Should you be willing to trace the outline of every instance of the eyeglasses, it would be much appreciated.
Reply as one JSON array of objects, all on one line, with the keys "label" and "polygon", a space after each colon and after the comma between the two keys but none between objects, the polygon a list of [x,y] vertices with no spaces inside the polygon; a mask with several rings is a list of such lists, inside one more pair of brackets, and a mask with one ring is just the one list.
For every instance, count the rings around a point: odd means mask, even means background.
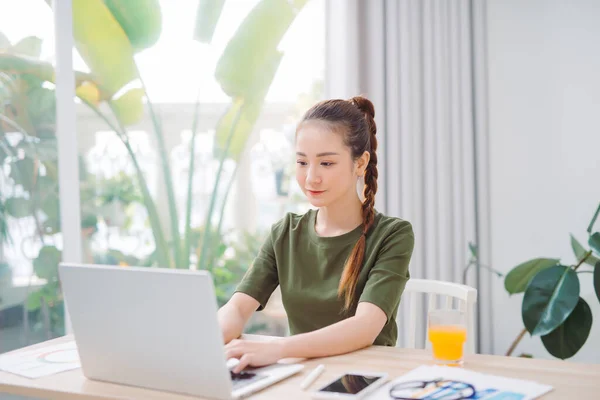
[{"label": "eyeglasses", "polygon": [[440,400],[458,400],[474,398],[476,391],[473,385],[463,382],[452,380],[446,380],[439,378],[431,381],[412,381],[404,382],[393,385],[390,389],[389,394],[392,399],[397,400],[431,399]]}]

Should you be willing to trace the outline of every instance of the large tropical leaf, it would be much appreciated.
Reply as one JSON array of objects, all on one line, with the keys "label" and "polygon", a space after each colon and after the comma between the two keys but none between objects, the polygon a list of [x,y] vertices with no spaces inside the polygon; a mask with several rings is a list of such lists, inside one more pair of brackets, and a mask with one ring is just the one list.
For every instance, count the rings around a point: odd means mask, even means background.
[{"label": "large tropical leaf", "polygon": [[162,29],[162,17],[160,5],[158,0],[104,0],[105,4],[119,23],[126,34],[133,48],[136,52],[153,46],[159,39]]},{"label": "large tropical leaf", "polygon": [[577,304],[579,298],[580,286],[576,272],[572,269],[561,264],[544,270],[535,275],[529,284],[525,292],[522,304],[522,316],[525,327],[532,336],[539,335],[546,335],[555,329],[566,320]]},{"label": "large tropical leaf", "polygon": [[[262,76],[254,82],[254,96],[246,98],[237,98],[228,112],[221,120],[217,128],[215,138],[215,145],[221,151],[227,151],[230,157],[237,160],[241,154],[256,122],[260,114],[264,101],[264,99],[281,61],[283,54],[277,51],[272,56],[270,63],[266,66]],[[241,112],[234,130],[232,131],[234,121],[239,112]],[[229,134],[233,136],[229,140]]]},{"label": "large tropical leaf", "polygon": [[145,91],[140,88],[132,88],[121,96],[110,101],[110,103],[113,110],[123,125],[133,125],[142,119],[144,112],[144,106],[143,99],[145,96]]},{"label": "large tropical leaf", "polygon": [[572,357],[582,348],[586,341],[591,330],[593,318],[590,307],[584,299],[579,298],[577,305],[565,321],[555,329],[546,335],[541,337],[543,345],[547,349],[549,353],[558,358],[565,359]]},{"label": "large tropical leaf", "polygon": [[137,70],[132,46],[122,27],[102,0],[72,0],[73,18],[73,36],[77,50],[94,75],[100,81],[100,86],[112,94],[116,93],[124,86],[137,78]]},{"label": "large tropical leaf", "polygon": [[202,43],[211,43],[216,26],[221,15],[225,0],[199,0],[198,5],[194,31],[194,39]]},{"label": "large tropical leaf", "polygon": [[[121,98],[119,91],[126,86],[139,78],[134,58],[134,50],[128,37],[120,24],[102,0],[73,0],[73,34],[77,50],[96,78],[101,92],[107,92],[109,97],[117,95]],[[124,102],[115,98],[116,104],[112,107],[117,117],[125,124],[131,124],[137,121],[131,117],[136,116],[141,118],[141,113],[133,112],[129,109],[139,110],[142,106],[142,96],[136,95],[127,96],[126,106],[122,106]]]},{"label": "large tropical leaf", "polygon": [[246,99],[255,96],[256,81],[265,73],[265,69],[273,62],[273,58],[278,45],[299,11],[306,1],[299,1],[296,8],[288,0],[261,0],[251,11],[241,24],[232,38],[228,43],[219,60],[215,72],[215,77],[220,84],[224,92],[233,98],[240,97]]},{"label": "large tropical leaf", "polygon": [[[571,234],[571,244],[575,255],[578,261],[582,259],[587,253],[587,250],[579,243],[575,237]],[[586,259],[585,263],[586,263],[592,266],[596,265],[600,260],[592,255],[589,255]]]},{"label": "large tropical leaf", "polygon": [[505,288],[509,294],[512,294],[524,292],[532,278],[539,272],[543,270],[557,265],[560,260],[559,259],[537,258],[525,262],[513,268],[505,277]]}]

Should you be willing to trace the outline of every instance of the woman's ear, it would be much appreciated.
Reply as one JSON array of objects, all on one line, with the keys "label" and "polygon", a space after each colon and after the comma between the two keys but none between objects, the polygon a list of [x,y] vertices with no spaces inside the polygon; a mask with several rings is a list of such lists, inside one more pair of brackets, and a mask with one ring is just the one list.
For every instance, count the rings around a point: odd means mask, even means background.
[{"label": "woman's ear", "polygon": [[362,177],[365,175],[365,172],[370,160],[370,153],[366,150],[356,161],[356,170],[357,176]]}]

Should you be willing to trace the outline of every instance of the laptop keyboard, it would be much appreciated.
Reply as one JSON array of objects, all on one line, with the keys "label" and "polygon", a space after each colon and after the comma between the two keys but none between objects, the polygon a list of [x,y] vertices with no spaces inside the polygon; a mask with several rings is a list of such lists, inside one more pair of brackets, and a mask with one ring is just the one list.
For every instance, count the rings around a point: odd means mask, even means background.
[{"label": "laptop keyboard", "polygon": [[239,373],[235,373],[230,371],[232,383],[234,389],[238,389],[260,380],[266,378],[266,375],[257,374],[249,372],[245,372],[243,371]]}]

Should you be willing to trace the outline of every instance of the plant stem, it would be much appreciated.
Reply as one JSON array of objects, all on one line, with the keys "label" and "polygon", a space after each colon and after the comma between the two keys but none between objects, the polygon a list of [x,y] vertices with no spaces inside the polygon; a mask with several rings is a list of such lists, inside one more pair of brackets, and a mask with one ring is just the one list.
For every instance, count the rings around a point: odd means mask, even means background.
[{"label": "plant stem", "polygon": [[585,253],[585,254],[576,266],[574,267],[574,271],[576,271],[586,260],[592,253],[592,252],[590,249],[589,251]]},{"label": "plant stem", "polygon": [[191,241],[191,215],[192,205],[193,183],[193,178],[195,170],[195,141],[196,139],[199,116],[200,94],[200,90],[198,90],[195,106],[194,116],[192,126],[192,134],[190,142],[190,154],[188,180],[188,187],[186,203],[185,231],[184,244],[181,257],[189,264]]},{"label": "plant stem", "polygon": [[519,343],[523,338],[527,332],[527,330],[528,329],[524,328],[523,329],[515,339],[512,343],[506,354],[506,356],[510,356],[513,352]]},{"label": "plant stem", "polygon": [[219,162],[219,166],[213,187],[213,190],[206,218],[201,250],[198,262],[197,269],[203,269],[206,257],[206,252],[211,233],[210,235],[211,220],[217,196],[221,176],[223,171],[224,161],[226,160],[228,151],[238,123],[245,106],[242,105],[238,110],[233,121],[229,131],[225,146],[221,154]]},{"label": "plant stem", "polygon": [[80,99],[102,119],[118,136],[122,140],[133,163],[143,195],[145,205],[147,210],[155,241],[156,251],[159,265],[170,266],[168,254],[165,252],[168,247],[166,243],[158,214],[155,205],[148,188],[145,178],[136,158],[135,153],[131,147],[124,127],[119,123],[118,127],[113,124],[96,106],[84,99]]},{"label": "plant stem", "polygon": [[597,218],[600,213],[600,204],[599,204],[597,209],[587,229],[587,232],[591,234],[592,229],[595,222]]},{"label": "plant stem", "polygon": [[[463,284],[466,283],[467,273],[469,268],[474,265],[477,265],[475,260],[471,260],[465,269],[463,273]],[[499,272],[492,268],[484,265],[480,265],[477,267],[481,268],[486,269],[493,273],[499,277],[503,277],[503,273]]]},{"label": "plant stem", "polygon": [[180,257],[181,253],[181,246],[179,232],[178,217],[174,193],[174,189],[169,161],[169,155],[166,149],[162,128],[148,94],[147,88],[138,69],[138,76],[146,96],[150,114],[154,127],[161,160],[163,175],[166,187],[171,227],[171,232],[174,248],[173,253],[177,269],[183,267]]},{"label": "plant stem", "polygon": [[232,174],[230,181],[229,181],[225,191],[220,211],[219,217],[219,221],[216,232],[218,236],[221,233],[225,210],[226,205],[229,194],[235,180],[235,179],[239,164],[236,163],[236,165]]},{"label": "plant stem", "polygon": [[473,260],[471,260],[465,268],[463,272],[463,276],[462,281],[463,284],[466,284],[467,280],[467,274],[470,267],[475,264]]}]

